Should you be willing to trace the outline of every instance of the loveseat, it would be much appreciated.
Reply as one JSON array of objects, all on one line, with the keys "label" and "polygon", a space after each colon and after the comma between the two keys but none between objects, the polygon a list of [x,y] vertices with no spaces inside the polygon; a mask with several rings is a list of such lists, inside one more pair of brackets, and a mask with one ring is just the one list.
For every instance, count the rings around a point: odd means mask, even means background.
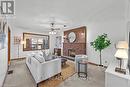
[{"label": "loveseat", "polygon": [[[36,55],[40,55],[37,53],[36,52],[35,56],[33,55],[29,55],[26,59],[26,64],[30,71],[36,83],[38,84],[38,83],[47,79],[61,73],[61,59],[59,58],[57,58],[45,61],[43,56],[43,58],[43,60],[42,57],[40,56],[38,56]],[[37,59],[36,57],[35,59],[36,56],[39,57],[41,57],[41,58]]]}]

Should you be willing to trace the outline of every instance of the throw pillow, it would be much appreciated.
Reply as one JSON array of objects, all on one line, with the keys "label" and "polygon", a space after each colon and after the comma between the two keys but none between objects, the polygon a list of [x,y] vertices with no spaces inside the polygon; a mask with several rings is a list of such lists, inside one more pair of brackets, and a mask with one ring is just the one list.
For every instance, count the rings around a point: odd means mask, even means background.
[{"label": "throw pillow", "polygon": [[37,55],[36,54],[34,58],[36,59],[41,63],[45,62],[45,61],[44,57],[38,54]]},{"label": "throw pillow", "polygon": [[42,51],[38,51],[37,55],[38,54],[42,56],[43,56],[43,52]]},{"label": "throw pillow", "polygon": [[42,51],[42,54],[45,59],[46,56],[45,51]]},{"label": "throw pillow", "polygon": [[45,53],[47,57],[50,53],[49,49],[46,49],[45,52]]},{"label": "throw pillow", "polygon": [[30,56],[34,57],[36,53],[32,52]]},{"label": "throw pillow", "polygon": [[45,61],[48,61],[54,59],[54,56],[53,58],[50,52],[49,54],[49,50],[43,50],[41,51],[42,53],[43,58],[44,56]]}]

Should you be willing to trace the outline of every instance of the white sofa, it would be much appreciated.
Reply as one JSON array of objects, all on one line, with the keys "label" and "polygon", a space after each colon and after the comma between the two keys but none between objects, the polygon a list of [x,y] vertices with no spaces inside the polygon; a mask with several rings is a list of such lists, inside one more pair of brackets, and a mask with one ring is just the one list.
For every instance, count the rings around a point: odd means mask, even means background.
[{"label": "white sofa", "polygon": [[31,56],[32,57],[28,57],[26,60],[26,64],[30,71],[34,79],[37,84],[42,81],[47,79],[51,77],[61,73],[61,59],[59,58],[53,59],[49,61],[46,61],[42,63],[41,64],[38,60]]}]

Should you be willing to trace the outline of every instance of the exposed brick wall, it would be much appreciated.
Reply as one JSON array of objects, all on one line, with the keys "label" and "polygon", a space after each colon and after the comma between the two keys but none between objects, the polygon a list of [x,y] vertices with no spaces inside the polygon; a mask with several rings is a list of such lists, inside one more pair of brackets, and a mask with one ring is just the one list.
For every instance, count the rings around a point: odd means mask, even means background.
[{"label": "exposed brick wall", "polygon": [[71,49],[75,50],[75,53],[76,55],[81,54],[86,54],[86,27],[79,27],[81,28],[72,29],[64,32],[64,36],[68,37],[66,36],[71,32],[75,32],[76,34],[76,41],[72,43],[69,43],[66,38],[64,41],[63,46],[63,54],[64,56],[68,56],[69,54],[68,55],[68,50]]},{"label": "exposed brick wall", "polygon": [[74,49],[75,51],[76,56],[78,54],[86,54],[86,44],[84,43],[71,43],[73,44],[69,43],[64,43],[63,46],[63,52],[64,56],[68,56],[68,49]]}]

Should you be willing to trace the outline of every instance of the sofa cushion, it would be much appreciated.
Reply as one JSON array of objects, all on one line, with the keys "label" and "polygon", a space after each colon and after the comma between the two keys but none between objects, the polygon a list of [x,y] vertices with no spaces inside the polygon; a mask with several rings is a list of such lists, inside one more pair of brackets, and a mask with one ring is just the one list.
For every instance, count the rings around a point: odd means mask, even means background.
[{"label": "sofa cushion", "polygon": [[52,56],[50,52],[48,51],[50,50],[42,50],[42,51],[38,53],[42,54],[43,58],[44,56],[45,61],[49,61],[50,60],[55,59],[55,56]]},{"label": "sofa cushion", "polygon": [[31,54],[28,54],[28,56],[34,57],[36,53],[32,52]]},{"label": "sofa cushion", "polygon": [[46,56],[45,51],[42,51],[42,55],[45,59]]},{"label": "sofa cushion", "polygon": [[50,53],[49,49],[47,49],[44,51],[47,57],[48,55],[49,57]]},{"label": "sofa cushion", "polygon": [[38,53],[40,53],[44,56],[48,56],[50,54],[49,50],[42,50]]},{"label": "sofa cushion", "polygon": [[36,53],[40,55],[43,56],[43,52],[42,51],[39,51]]},{"label": "sofa cushion", "polygon": [[51,54],[47,55],[46,54],[45,61],[47,61],[54,59],[53,58]]},{"label": "sofa cushion", "polygon": [[31,57],[28,57],[28,63],[31,64]]},{"label": "sofa cushion", "polygon": [[34,58],[36,59],[41,63],[45,62],[45,61],[44,57],[38,54],[36,54]]}]

